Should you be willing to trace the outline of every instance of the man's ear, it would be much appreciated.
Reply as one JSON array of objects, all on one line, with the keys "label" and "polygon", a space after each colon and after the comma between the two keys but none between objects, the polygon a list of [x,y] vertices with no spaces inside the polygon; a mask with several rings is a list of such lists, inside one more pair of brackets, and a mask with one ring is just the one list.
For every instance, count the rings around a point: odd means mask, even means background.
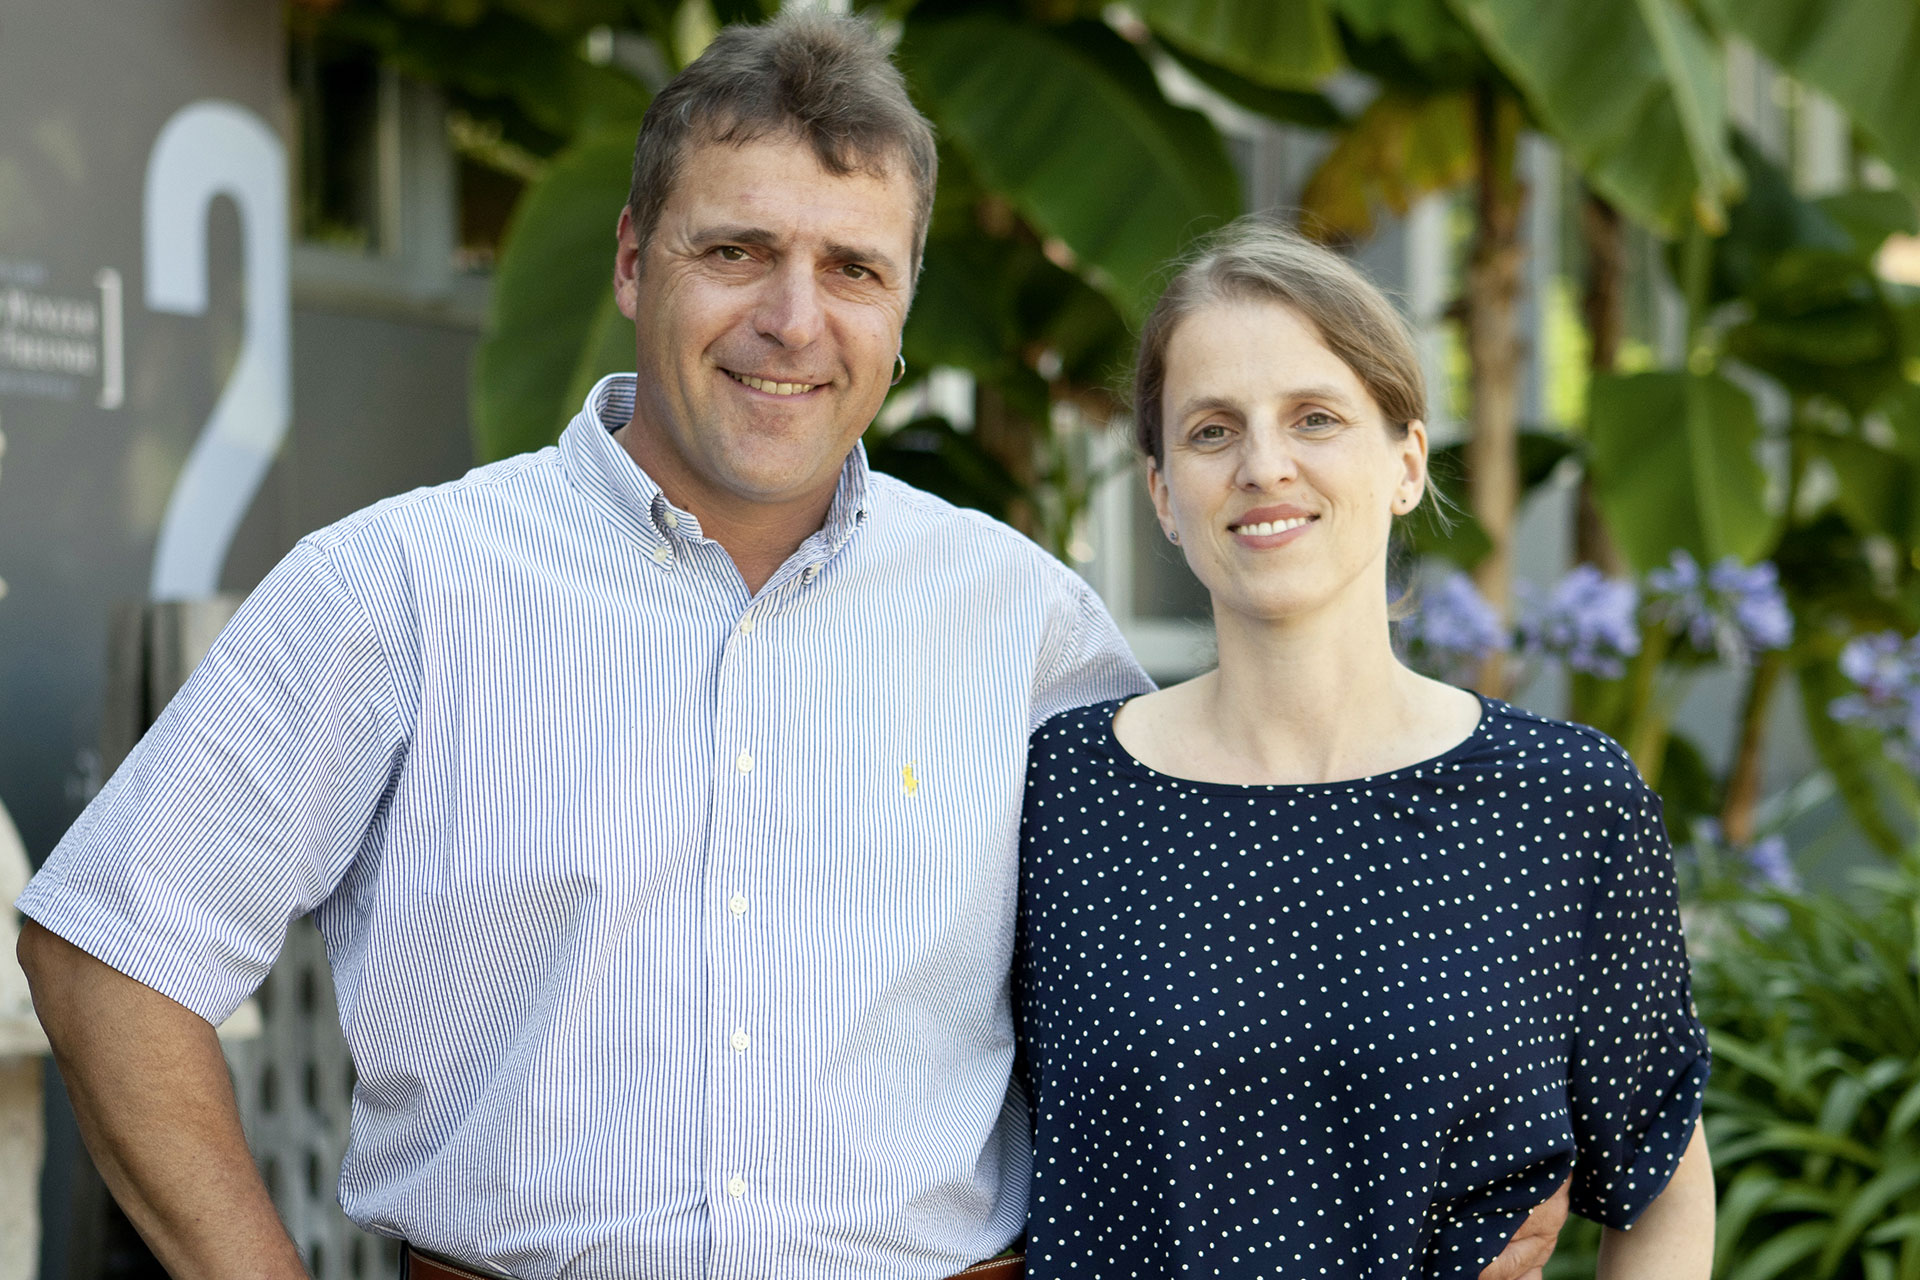
[{"label": "man's ear", "polygon": [[630,207],[622,207],[616,229],[616,255],[614,273],[614,281],[616,304],[622,315],[631,320],[637,320],[638,298],[638,281],[642,266],[642,249]]}]

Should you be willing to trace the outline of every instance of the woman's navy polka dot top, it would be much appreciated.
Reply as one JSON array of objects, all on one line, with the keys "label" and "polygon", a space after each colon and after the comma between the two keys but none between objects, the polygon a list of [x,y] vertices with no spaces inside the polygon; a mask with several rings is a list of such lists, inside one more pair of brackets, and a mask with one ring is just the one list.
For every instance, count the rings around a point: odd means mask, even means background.
[{"label": "woman's navy polka dot top", "polygon": [[1707,1040],[1692,1010],[1669,848],[1655,798],[1619,746],[1599,733],[1487,700],[1472,736],[1440,757],[1375,777],[1327,784],[1243,786],[1181,780],[1141,765],[1113,737],[1113,701],[1060,714],[1032,740],[1025,813],[1016,1008],[1036,1127],[1028,1250],[1030,1277],[1475,1278],[1533,1207],[1571,1174],[1575,1212],[1625,1226],[1664,1188],[1694,1129],[1708,1070]]}]

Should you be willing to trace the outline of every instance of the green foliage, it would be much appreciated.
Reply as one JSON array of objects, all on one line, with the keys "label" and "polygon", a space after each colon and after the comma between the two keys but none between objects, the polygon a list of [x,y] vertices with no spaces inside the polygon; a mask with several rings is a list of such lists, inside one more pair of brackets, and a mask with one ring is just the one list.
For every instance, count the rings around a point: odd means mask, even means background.
[{"label": "green foliage", "polygon": [[1078,261],[1080,273],[1131,319],[1145,314],[1163,264],[1196,235],[1240,213],[1239,183],[1218,132],[1201,113],[1170,104],[1161,94],[1141,53],[1101,23],[1084,22],[1053,29],[986,13],[908,25],[900,55],[920,102],[987,187],[1005,197],[1036,232],[1062,241]]},{"label": "green foliage", "polygon": [[1920,958],[1920,873],[1910,857],[1864,880],[1859,898],[1771,896],[1757,907],[1720,906],[1696,923],[1695,997],[1712,1036],[1715,1065],[1705,1113],[1722,1196],[1714,1271],[1733,1280],[1763,1280],[1779,1274],[1844,1280],[1920,1276],[1920,996],[1914,969]]},{"label": "green foliage", "polygon": [[1768,551],[1776,527],[1765,503],[1766,480],[1757,456],[1760,428],[1752,400],[1744,391],[1720,375],[1656,372],[1597,377],[1591,387],[1588,455],[1595,498],[1627,561],[1641,573],[1665,563],[1675,548],[1687,550],[1703,565],[1731,555],[1750,562]]},{"label": "green foliage", "polygon": [[1843,107],[1912,190],[1920,190],[1920,75],[1920,7],[1907,0],[1701,0],[1702,5],[1722,28],[1740,34],[1792,76],[1826,93]]},{"label": "green foliage", "polygon": [[616,67],[593,64],[580,54],[584,33],[602,23],[639,24],[641,19],[663,20],[655,5],[614,0],[565,0],[555,5],[459,0],[345,0],[317,29],[330,41],[366,46],[405,74],[439,86],[455,105],[498,124],[508,139],[537,155],[550,155],[583,134],[616,122],[637,121],[650,98],[645,86]]},{"label": "green foliage", "polygon": [[1522,90],[1538,121],[1566,147],[1592,185],[1625,212],[1666,235],[1676,235],[1696,216],[1718,230],[1725,204],[1740,188],[1740,172],[1727,144],[1724,81],[1715,44],[1675,0],[1543,5],[1531,0],[1450,0],[1457,12],[1479,33],[1492,57]]},{"label": "green foliage", "polygon": [[1805,200],[1794,193],[1786,175],[1743,137],[1735,145],[1751,180],[1746,198],[1732,210],[1727,234],[1714,245],[1708,300],[1714,303],[1737,303],[1742,317],[1726,331],[1727,354],[1775,379],[1795,397],[1829,397],[1855,416],[1867,412],[1902,379],[1902,333],[1893,305],[1873,266],[1874,255],[1889,234],[1913,225],[1913,205],[1892,193],[1852,192],[1822,200]]},{"label": "green foliage", "polygon": [[561,155],[523,197],[507,233],[508,250],[499,262],[487,327],[476,356],[471,398],[477,455],[493,460],[551,443],[579,407],[592,383],[605,373],[633,368],[635,331],[615,307],[612,284],[615,220],[626,198],[634,129],[630,124],[587,137]]},{"label": "green foliage", "polygon": [[1340,43],[1330,14],[1321,0],[1275,0],[1262,4],[1249,4],[1236,0],[1136,0],[1131,7],[1165,40],[1197,58],[1253,83],[1275,89],[1311,91],[1342,65]]}]

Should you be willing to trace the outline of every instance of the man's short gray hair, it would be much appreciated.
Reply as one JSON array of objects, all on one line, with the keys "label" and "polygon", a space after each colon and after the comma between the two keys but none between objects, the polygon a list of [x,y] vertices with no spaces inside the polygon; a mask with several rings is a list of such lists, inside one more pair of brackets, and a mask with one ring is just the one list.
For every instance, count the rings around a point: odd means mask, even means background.
[{"label": "man's short gray hair", "polygon": [[642,248],[650,243],[689,146],[713,143],[743,144],[785,132],[808,143],[822,167],[837,176],[861,171],[886,178],[901,164],[914,184],[913,273],[918,274],[937,183],[936,149],[931,125],[913,105],[886,42],[869,21],[812,9],[795,9],[757,25],[733,25],[722,30],[699,57],[662,89],[646,111],[635,148],[629,206]]}]

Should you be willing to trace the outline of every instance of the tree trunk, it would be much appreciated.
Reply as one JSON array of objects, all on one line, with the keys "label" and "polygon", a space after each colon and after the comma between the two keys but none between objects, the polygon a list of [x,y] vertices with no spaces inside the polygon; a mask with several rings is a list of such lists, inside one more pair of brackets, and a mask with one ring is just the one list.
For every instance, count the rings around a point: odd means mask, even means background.
[{"label": "tree trunk", "polygon": [[1010,502],[1006,515],[1007,523],[1036,540],[1039,533],[1039,513],[1032,498],[1036,482],[1036,432],[1034,424],[1013,409],[999,390],[985,381],[977,381],[975,396],[975,432],[982,449],[1003,465],[1016,483],[1019,495]]},{"label": "tree trunk", "polygon": [[[1470,507],[1491,543],[1491,550],[1474,572],[1480,591],[1504,618],[1511,613],[1513,531],[1520,493],[1518,434],[1522,349],[1517,327],[1525,249],[1519,237],[1525,192],[1515,173],[1515,153],[1520,121],[1519,105],[1491,84],[1481,84],[1473,94],[1476,159],[1476,233],[1466,277],[1464,306],[1471,398],[1470,434],[1464,449]],[[1495,697],[1507,693],[1503,660],[1496,654],[1482,667],[1481,690]]]},{"label": "tree trunk", "polygon": [[[1582,226],[1587,258],[1583,313],[1591,343],[1589,373],[1596,377],[1615,372],[1625,328],[1625,237],[1622,219],[1617,209],[1597,194],[1588,190],[1582,204]],[[1594,565],[1609,577],[1626,576],[1625,563],[1603,522],[1593,496],[1590,477],[1583,473],[1578,490],[1575,516],[1574,545],[1576,562]]]}]

